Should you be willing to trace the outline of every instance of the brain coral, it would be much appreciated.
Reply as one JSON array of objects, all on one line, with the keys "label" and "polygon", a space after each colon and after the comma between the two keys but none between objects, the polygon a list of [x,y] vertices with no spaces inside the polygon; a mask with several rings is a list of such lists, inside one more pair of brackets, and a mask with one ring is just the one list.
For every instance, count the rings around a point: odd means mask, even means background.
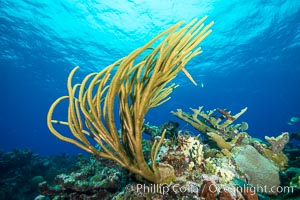
[{"label": "brain coral", "polygon": [[248,179],[249,184],[250,184],[257,189],[255,190],[265,193],[273,194],[277,194],[277,189],[280,183],[279,176],[279,169],[270,161],[261,155],[254,147],[250,145],[246,145],[234,156],[234,160],[235,160],[238,168],[243,172],[244,172]]}]

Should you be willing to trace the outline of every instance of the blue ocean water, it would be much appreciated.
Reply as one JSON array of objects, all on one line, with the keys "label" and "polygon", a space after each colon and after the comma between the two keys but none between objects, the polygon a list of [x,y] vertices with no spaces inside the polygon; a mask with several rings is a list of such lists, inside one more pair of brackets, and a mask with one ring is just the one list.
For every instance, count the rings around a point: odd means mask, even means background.
[{"label": "blue ocean water", "polygon": [[[250,135],[260,138],[266,136],[276,136],[284,132],[300,132],[300,121],[288,125],[291,117],[300,117],[300,0],[280,0],[266,1],[262,0],[242,1],[238,0],[226,1],[193,0],[189,1],[158,1],[134,0],[100,1],[16,0],[0,0],[0,41],[1,45],[0,58],[0,82],[1,87],[0,120],[1,127],[0,148],[5,150],[27,147],[41,154],[54,154],[63,152],[74,153],[83,152],[72,145],[60,141],[49,132],[46,123],[46,117],[49,107],[56,98],[67,94],[66,81],[69,71],[78,64],[80,69],[76,77],[78,81],[91,72],[100,70],[139,47],[164,30],[182,19],[187,22],[208,15],[207,22],[215,21],[212,34],[201,43],[203,53],[192,60],[186,67],[199,85],[195,87],[181,72],[175,80],[180,86],[171,94],[172,99],[163,105],[150,111],[147,115],[145,121],[157,125],[169,120],[178,121],[183,128],[186,124],[170,114],[171,110],[181,108],[187,112],[190,107],[195,108],[203,105],[205,109],[226,108],[234,113],[247,106],[248,110],[239,120],[248,122]],[[67,114],[62,111],[60,113],[62,118]],[[196,130],[189,128],[197,135]]]}]

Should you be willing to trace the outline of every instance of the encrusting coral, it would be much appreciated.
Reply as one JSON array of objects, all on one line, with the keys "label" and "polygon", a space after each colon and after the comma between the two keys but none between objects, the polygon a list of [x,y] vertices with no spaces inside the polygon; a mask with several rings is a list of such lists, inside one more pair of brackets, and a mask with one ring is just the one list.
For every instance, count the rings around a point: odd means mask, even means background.
[{"label": "encrusting coral", "polygon": [[[120,59],[99,72],[88,74],[80,84],[72,84],[73,77],[78,68],[74,68],[69,75],[67,83],[68,95],[58,98],[50,107],[47,118],[47,123],[50,130],[55,136],[64,141],[71,143],[92,154],[109,159],[113,160],[120,164],[134,173],[141,176],[151,182],[158,183],[167,182],[175,178],[170,165],[155,162],[157,154],[165,135],[165,129],[163,132],[161,138],[153,143],[150,154],[151,161],[151,165],[148,165],[143,153],[142,146],[142,137],[144,118],[149,109],[158,106],[171,99],[167,96],[178,86],[174,84],[167,85],[173,79],[181,69],[193,83],[194,81],[184,67],[193,57],[201,53],[201,48],[197,47],[204,38],[208,36],[211,32],[210,27],[214,24],[212,22],[205,26],[203,23],[207,16],[199,20],[194,20],[180,29],[183,22],[178,23],[157,36],[145,45],[135,50],[127,56]],[[58,104],[67,99],[69,103],[67,121],[52,120],[53,113]],[[53,124],[58,124],[68,126],[74,138],[70,138],[63,135],[54,128]],[[116,123],[120,119],[121,130],[119,135],[118,133]],[[100,151],[94,147],[95,143],[100,145],[101,149]],[[119,114],[119,118],[115,116],[116,108]],[[153,47],[154,43],[158,43],[157,47]]]}]

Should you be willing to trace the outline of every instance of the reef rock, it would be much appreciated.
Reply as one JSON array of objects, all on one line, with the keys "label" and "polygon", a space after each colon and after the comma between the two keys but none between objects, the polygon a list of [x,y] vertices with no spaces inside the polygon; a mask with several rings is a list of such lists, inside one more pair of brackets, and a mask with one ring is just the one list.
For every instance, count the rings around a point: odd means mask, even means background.
[{"label": "reef rock", "polygon": [[279,174],[279,169],[270,161],[259,153],[252,145],[247,145],[242,148],[235,154],[234,159],[238,168],[244,173],[248,180],[248,183],[255,187],[257,191],[269,194],[277,194],[277,189],[280,183]]}]

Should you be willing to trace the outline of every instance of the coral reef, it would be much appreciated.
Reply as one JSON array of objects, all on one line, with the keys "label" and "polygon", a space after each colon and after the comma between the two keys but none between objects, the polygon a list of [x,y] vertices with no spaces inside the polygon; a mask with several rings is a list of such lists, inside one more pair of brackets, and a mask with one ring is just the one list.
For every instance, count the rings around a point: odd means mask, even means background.
[{"label": "coral reef", "polygon": [[289,142],[289,136],[288,132],[285,132],[283,133],[279,136],[275,138],[276,137],[271,137],[265,136],[266,141],[268,141],[268,142],[271,146],[272,151],[274,154],[278,154],[281,153],[286,144]]},{"label": "coral reef", "polygon": [[64,154],[59,155],[51,157],[43,157],[33,152],[28,149],[17,149],[8,152],[0,151],[0,200],[8,199],[12,200],[27,199],[33,199],[39,193],[38,189],[38,185],[40,182],[47,181],[52,182],[57,174],[61,173],[66,172],[71,168],[76,168],[76,163],[78,163],[85,158],[80,155],[71,157]]},{"label": "coral reef", "polygon": [[150,135],[152,139],[153,138],[160,137],[162,132],[165,130],[166,130],[165,139],[169,139],[175,142],[176,142],[175,140],[177,139],[179,131],[179,123],[171,121],[170,121],[163,124],[158,127],[156,126],[152,126],[147,123],[143,125],[144,133]]},{"label": "coral reef", "polygon": [[[179,71],[183,71],[191,81],[195,83],[191,76],[184,67],[188,61],[201,52],[197,47],[211,32],[210,27],[214,24],[212,22],[205,26],[203,23],[207,17],[203,17],[200,21],[196,19],[183,27],[179,26],[184,22],[179,22],[154,38],[145,45],[135,50],[127,56],[120,59],[108,66],[98,73],[92,73],[86,76],[81,84],[72,85],[72,79],[78,67],[74,68],[69,75],[67,84],[68,92],[68,96],[64,96],[57,99],[50,107],[47,118],[47,123],[50,130],[55,136],[64,141],[71,143],[92,154],[115,161],[132,172],[154,183],[161,183],[174,178],[173,174],[163,179],[166,168],[161,169],[159,164],[156,163],[156,157],[165,135],[166,129],[162,132],[161,139],[154,142],[150,151],[151,165],[148,165],[143,152],[142,141],[142,135],[145,116],[149,109],[156,107],[169,100],[169,95],[178,86],[174,84],[167,84],[175,78]],[[69,103],[68,112],[68,121],[60,121],[52,119],[53,113],[57,105],[67,99]],[[54,128],[54,124],[64,125],[69,127],[74,138],[65,137]],[[121,131],[118,133],[116,122],[118,119],[121,123]],[[94,147],[90,140],[100,145],[100,151]],[[114,110],[118,110],[119,118],[115,117]],[[117,98],[117,107],[114,103]]]},{"label": "coral reef", "polygon": [[[239,141],[233,141],[233,139],[237,137],[239,133],[248,129],[248,125],[245,121],[240,124],[232,125],[235,120],[236,120],[243,114],[247,111],[247,106],[238,113],[232,116],[231,111],[227,111],[224,109],[216,109],[207,111],[203,111],[203,106],[196,109],[191,109],[193,112],[193,114],[185,113],[181,109],[177,109],[177,112],[171,111],[171,115],[172,114],[190,124],[196,129],[202,133],[210,137],[211,140],[214,141],[219,149],[225,149],[230,150],[232,146],[231,142],[241,142]],[[230,142],[227,141],[230,140]]]},{"label": "coral reef", "polygon": [[191,162],[193,166],[193,163],[197,163],[199,166],[202,162],[203,158],[203,146],[200,142],[198,138],[199,137],[185,136],[180,136],[178,140],[178,145],[180,149],[183,153],[186,158],[189,157],[191,157],[192,161]]},{"label": "coral reef", "polygon": [[210,138],[216,142],[217,146],[221,149],[229,149],[227,150],[231,149],[232,145],[224,140],[224,138],[218,134],[213,132],[208,132],[207,135],[211,137]]},{"label": "coral reef", "polygon": [[[239,124],[233,124],[233,122],[245,112],[247,108],[242,109],[239,113],[233,116],[227,111],[220,109],[216,109],[208,111],[202,111],[203,107],[199,107],[199,109],[191,109],[193,114],[186,113],[179,109],[175,112],[170,113],[187,122],[199,131],[210,140],[207,144],[209,148],[204,147],[203,154],[205,159],[203,164],[204,172],[212,174],[217,174],[220,182],[228,182],[235,178],[239,178],[245,182],[249,183],[254,187],[258,188],[258,192],[262,192],[268,194],[277,195],[277,192],[271,191],[271,188],[275,188],[280,186],[280,170],[287,170],[289,160],[287,156],[284,152],[284,148],[289,141],[289,134],[286,132],[275,138],[266,136],[267,144],[260,140],[251,137],[246,131],[248,129],[248,125],[245,121]],[[235,168],[227,168],[225,171],[224,168],[217,167],[225,164],[218,161],[224,157],[233,160]],[[298,177],[291,177],[287,180],[298,180]],[[288,150],[291,154],[295,154],[297,151]],[[264,191],[259,191],[259,188],[264,188]],[[298,181],[293,181],[294,186]]]},{"label": "coral reef", "polygon": [[[226,109],[203,110],[203,106],[196,109],[191,109],[192,113],[187,113],[179,109],[170,113],[193,126],[200,134],[195,134],[189,131],[180,130],[179,123],[172,121],[167,122],[158,127],[145,122],[145,116],[151,108],[159,106],[170,99],[169,95],[178,85],[170,83],[181,70],[193,84],[198,85],[185,68],[190,59],[201,53],[201,49],[196,47],[211,33],[212,22],[204,26],[205,17],[199,20],[195,20],[180,28],[182,22],[174,25],[141,47],[98,72],[88,74],[81,83],[77,84],[72,83],[77,66],[70,73],[67,83],[68,95],[58,98],[50,107],[47,118],[47,123],[51,132],[61,140],[73,144],[91,154],[89,161],[85,159],[78,159],[76,166],[66,171],[55,171],[57,175],[50,180],[45,173],[50,168],[50,164],[44,166],[44,172],[37,173],[26,177],[28,183],[34,188],[38,185],[40,194],[36,194],[35,200],[48,199],[87,199],[91,200],[104,199],[208,199],[224,199],[254,200],[272,197],[285,198],[295,198],[300,191],[300,178],[299,173],[300,160],[299,147],[291,146],[289,134],[286,132],[277,137],[265,137],[266,142],[253,138],[246,132],[249,126],[245,121],[235,125],[236,120],[247,111],[247,106],[234,115]],[[66,121],[52,119],[56,107],[63,101],[68,101],[68,116]],[[59,125],[68,127],[72,135],[68,137],[63,135],[55,128]],[[295,188],[295,193],[289,192],[282,194],[277,190],[281,186],[289,186]],[[9,171],[8,165],[2,165],[0,169],[11,174],[16,173],[19,169],[14,172]],[[0,198],[5,199],[9,193],[1,189]],[[1,177],[7,182],[0,182],[10,189],[7,185],[9,178],[6,174]],[[298,139],[299,133],[293,133],[291,138]],[[147,134],[151,139],[143,139],[143,134]],[[291,161],[293,155],[297,158]],[[54,164],[56,159],[50,159]]]},{"label": "coral reef", "polygon": [[[242,148],[239,151],[234,157],[235,163],[236,161],[237,166],[241,171],[247,175],[247,182],[259,189],[265,188],[267,188],[263,190],[267,193],[271,193],[276,194],[276,192],[272,191],[272,188],[277,188],[280,184],[279,173],[279,169],[271,162],[260,154],[253,146],[247,145]],[[257,173],[258,168],[259,169],[259,173]]]},{"label": "coral reef", "polygon": [[[92,200],[105,199],[198,199],[259,199],[296,199],[300,194],[299,180],[300,168],[290,166],[298,166],[296,158],[291,160],[291,156],[297,155],[298,145],[289,142],[282,151],[289,159],[289,169],[280,172],[273,161],[262,154],[258,149],[267,149],[272,152],[271,145],[258,140],[243,132],[239,133],[230,143],[233,148],[220,150],[202,140],[203,138],[190,132],[182,131],[176,126],[177,139],[170,143],[168,139],[164,139],[158,154],[157,162],[166,174],[165,179],[169,178],[170,173],[175,175],[176,179],[168,180],[169,184],[154,184],[129,171],[111,160],[91,155],[89,159],[82,156],[72,157],[65,155],[43,158],[27,150],[18,150],[6,153],[1,152],[0,157],[2,174],[0,195],[1,199],[23,199],[47,200],[54,199],[88,199]],[[291,190],[279,193],[268,192],[271,186],[287,187]],[[150,140],[144,140],[145,146],[150,148],[155,139],[151,138]],[[149,134],[157,138],[151,131],[155,131],[164,125],[158,127],[148,124],[151,128]],[[261,190],[260,185],[267,185],[265,189]],[[145,150],[147,155],[151,150]],[[151,164],[150,156],[147,160]]]},{"label": "coral reef", "polygon": [[206,200],[213,200],[217,199],[217,190],[214,184],[210,181],[204,181],[200,189],[200,191],[199,196],[205,199]]},{"label": "coral reef", "polygon": [[104,160],[98,161],[91,157],[91,162],[81,165],[81,168],[78,169],[69,173],[60,174],[56,176],[54,182],[53,181],[54,186],[50,185],[47,181],[44,181],[39,184],[39,188],[42,195],[46,197],[51,197],[51,199],[110,199],[119,192],[125,186],[128,179],[128,173],[118,166],[110,163],[105,162]]},{"label": "coral reef", "polygon": [[[280,147],[281,151],[280,149],[279,153],[278,151],[278,145],[273,145],[276,146],[275,150],[271,150],[272,146],[271,147],[261,143],[257,141],[255,141],[253,146],[264,156],[273,162],[282,170],[286,169],[286,168],[288,165],[288,158],[282,151],[282,149],[283,149],[285,145],[283,145],[283,147]],[[274,152],[278,152],[277,154]]]},{"label": "coral reef", "polygon": [[[57,175],[53,184],[48,184],[46,181],[39,184],[41,193],[46,197],[53,199],[100,199],[138,199],[199,199],[203,198],[210,199],[222,199],[226,198],[235,199],[242,199],[246,198],[233,181],[235,177],[240,177],[232,160],[228,157],[203,159],[203,151],[205,151],[203,144],[198,137],[179,134],[177,142],[174,146],[163,147],[159,154],[161,159],[159,164],[166,167],[173,166],[174,174],[176,175],[176,179],[171,180],[169,184],[153,184],[133,176],[129,177],[124,168],[122,168],[114,162],[108,163],[103,159],[98,162],[91,162],[94,164],[87,164],[81,165],[81,168],[66,174]],[[192,162],[194,167],[190,167]],[[169,169],[165,171],[169,172]]]},{"label": "coral reef", "polygon": [[[230,111],[226,111],[225,109],[216,109],[207,111],[203,111],[203,106],[202,106],[197,109],[190,108],[193,113],[194,114],[190,114],[185,112],[178,108],[176,112],[172,111],[171,110],[171,114],[172,114],[186,122],[192,125],[194,128],[203,133],[212,132],[221,133],[226,134],[224,130],[228,129],[231,124],[243,114],[247,111],[247,106],[238,113],[236,115],[232,116]],[[236,126],[236,128],[247,128],[247,124],[246,126],[244,122],[243,124]]]}]

